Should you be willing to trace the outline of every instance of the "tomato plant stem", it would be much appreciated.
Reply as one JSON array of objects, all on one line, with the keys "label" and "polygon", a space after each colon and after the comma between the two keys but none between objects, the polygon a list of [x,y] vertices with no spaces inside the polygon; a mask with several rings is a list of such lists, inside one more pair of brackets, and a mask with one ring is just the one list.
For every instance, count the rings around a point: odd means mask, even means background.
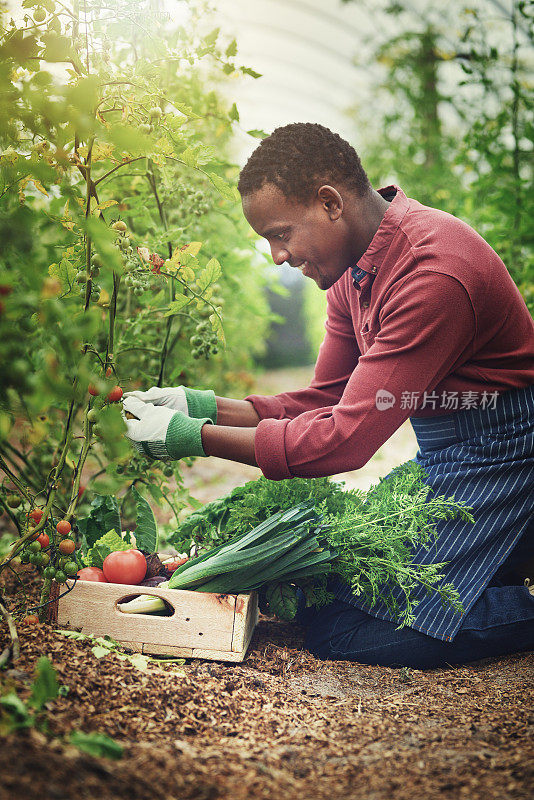
[{"label": "tomato plant stem", "polygon": [[0,466],[6,474],[11,480],[21,495],[31,504],[31,498],[22,484],[19,478],[15,474],[9,467],[3,457],[0,454]]},{"label": "tomato plant stem", "polygon": [[44,578],[43,584],[40,597],[38,616],[41,623],[45,620],[47,612],[47,608],[46,604],[48,600],[50,594],[51,584],[52,582],[50,578]]}]

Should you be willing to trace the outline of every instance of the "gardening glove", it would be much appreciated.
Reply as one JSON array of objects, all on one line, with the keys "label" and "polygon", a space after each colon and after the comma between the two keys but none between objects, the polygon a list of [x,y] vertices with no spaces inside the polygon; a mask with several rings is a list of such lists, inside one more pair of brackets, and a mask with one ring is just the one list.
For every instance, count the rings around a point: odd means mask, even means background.
[{"label": "gardening glove", "polygon": [[164,406],[179,412],[196,419],[207,417],[215,424],[217,419],[217,409],[215,395],[212,390],[198,390],[182,386],[174,388],[170,387],[152,387],[147,391],[138,391],[126,392],[124,397],[134,397],[146,403],[151,403],[156,406]]},{"label": "gardening glove", "polygon": [[[123,402],[123,415],[127,428],[126,436],[141,454],[150,458],[165,461],[177,460],[187,456],[206,456],[202,445],[201,430],[204,424],[211,424],[211,420],[207,418],[199,419],[191,418],[182,412],[144,402],[138,398],[130,396],[125,398]],[[126,413],[132,414],[134,418],[127,418]]]}]

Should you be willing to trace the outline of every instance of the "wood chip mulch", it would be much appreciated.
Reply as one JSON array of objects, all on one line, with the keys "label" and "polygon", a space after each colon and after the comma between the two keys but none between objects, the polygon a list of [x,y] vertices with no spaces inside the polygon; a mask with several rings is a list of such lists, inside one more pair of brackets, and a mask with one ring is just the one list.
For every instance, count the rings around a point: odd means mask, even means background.
[{"label": "wood chip mulch", "polygon": [[[302,630],[296,625],[262,618],[243,664],[190,660],[181,665],[151,659],[145,672],[113,653],[97,659],[91,650],[95,642],[70,640],[48,625],[18,625],[21,647],[19,660],[0,672],[0,695],[14,690],[25,701],[29,696],[37,659],[45,654],[53,663],[60,683],[68,687],[67,694],[47,704],[48,732],[32,729],[4,735],[0,742],[0,800],[75,798],[123,798],[127,800],[247,800],[258,798],[301,800],[450,798],[531,800],[534,783],[534,654],[525,653],[448,669],[426,671],[390,669],[343,662],[319,661],[302,649]],[[68,735],[75,730],[106,733],[124,746],[124,756],[118,761],[90,756],[68,743]],[[8,630],[1,629],[0,653],[9,642]]]}]

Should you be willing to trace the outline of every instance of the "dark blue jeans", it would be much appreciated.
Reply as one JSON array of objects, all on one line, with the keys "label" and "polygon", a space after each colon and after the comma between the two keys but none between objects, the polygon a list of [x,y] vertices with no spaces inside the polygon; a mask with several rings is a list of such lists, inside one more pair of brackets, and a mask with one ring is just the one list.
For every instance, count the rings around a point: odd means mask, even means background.
[{"label": "dark blue jeans", "polygon": [[417,669],[426,669],[465,663],[484,658],[534,649],[534,598],[524,586],[491,586],[485,590],[466,616],[464,624],[452,642],[445,642],[408,627],[398,629],[394,623],[376,618],[349,604],[338,600],[318,610],[305,608],[302,595],[296,620],[306,628],[305,647],[317,658],[354,661],[365,664],[393,667],[405,666]]}]

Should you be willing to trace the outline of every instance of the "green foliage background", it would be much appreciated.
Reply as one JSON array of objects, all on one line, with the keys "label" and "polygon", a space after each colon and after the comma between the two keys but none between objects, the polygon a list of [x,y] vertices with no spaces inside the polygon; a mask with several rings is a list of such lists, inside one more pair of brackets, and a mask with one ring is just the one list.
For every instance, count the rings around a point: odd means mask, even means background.
[{"label": "green foliage background", "polygon": [[[520,0],[512,0],[506,7],[494,0],[476,0],[468,5],[455,0],[445,6],[428,2],[376,0],[370,8],[364,0],[343,0],[362,7],[376,22],[372,40],[360,43],[356,64],[376,66],[376,79],[370,80],[367,96],[356,98],[350,113],[354,120],[354,144],[375,188],[397,182],[406,194],[425,204],[450,212],[474,227],[501,256],[530,309],[534,312],[534,234],[531,220],[534,214],[533,166],[534,103],[532,89],[534,4]],[[325,296],[313,286],[307,286],[306,304],[314,353],[324,336]]]},{"label": "green foliage background", "polygon": [[[191,1],[187,25],[169,29],[169,20],[153,13],[151,0],[85,1],[23,0],[16,21],[2,8],[0,39],[0,356],[0,500],[8,530],[26,538],[46,529],[54,544],[56,520],[66,518],[73,522],[93,496],[92,491],[122,496],[134,483],[158,503],[167,502],[176,516],[189,497],[182,484],[183,464],[149,463],[133,454],[125,439],[119,404],[105,400],[112,385],[130,388],[183,384],[241,395],[250,387],[253,358],[261,352],[269,321],[262,271],[255,266],[250,234],[240,210],[235,182],[239,170],[224,156],[240,115],[235,104],[222,99],[220,89],[235,74],[259,76],[238,61],[236,44],[210,28],[208,7]],[[28,532],[28,510],[36,505],[44,509],[44,519]],[[6,502],[10,493],[19,496],[18,507]],[[88,393],[89,384],[96,386],[97,398]],[[112,227],[120,220],[124,231]]]}]

